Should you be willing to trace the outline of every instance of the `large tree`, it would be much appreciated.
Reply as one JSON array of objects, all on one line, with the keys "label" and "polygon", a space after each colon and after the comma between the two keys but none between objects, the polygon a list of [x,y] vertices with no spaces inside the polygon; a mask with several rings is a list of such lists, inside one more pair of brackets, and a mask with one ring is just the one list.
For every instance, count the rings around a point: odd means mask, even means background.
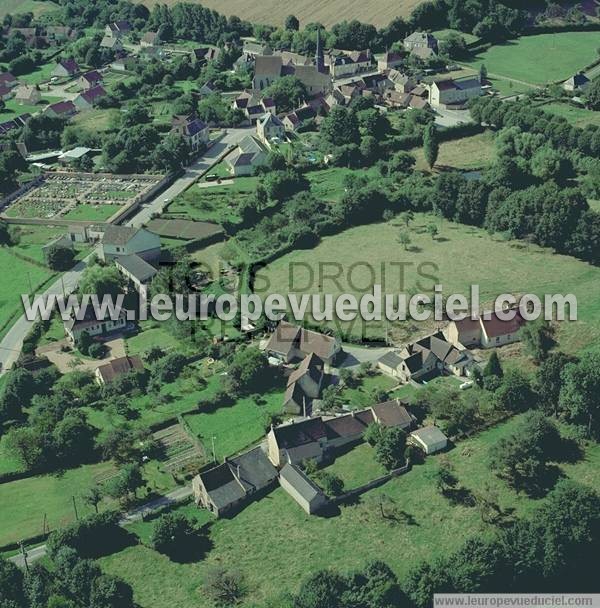
[{"label": "large tree", "polygon": [[560,393],[559,404],[569,419],[587,426],[588,433],[598,435],[600,431],[600,353],[592,352],[582,354],[580,362],[568,364],[564,369],[562,376],[563,385]]},{"label": "large tree", "polygon": [[439,151],[439,143],[435,123],[429,123],[425,129],[423,139],[423,147],[425,158],[431,170],[437,162]]}]

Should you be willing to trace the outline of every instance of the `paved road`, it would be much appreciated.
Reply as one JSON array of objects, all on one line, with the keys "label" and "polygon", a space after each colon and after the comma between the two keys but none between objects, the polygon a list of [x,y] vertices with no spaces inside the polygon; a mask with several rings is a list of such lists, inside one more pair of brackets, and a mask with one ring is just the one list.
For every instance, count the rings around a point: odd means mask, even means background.
[{"label": "paved road", "polygon": [[[24,313],[14,324],[5,336],[0,342],[0,361],[1,367],[0,374],[5,373],[17,359],[21,350],[24,337],[25,337],[33,324],[33,322],[27,320]],[[56,281],[49,286],[43,293],[43,295],[57,294],[58,295],[71,293],[76,289],[82,273],[84,271],[91,256],[90,255],[76,265],[72,270],[65,273]]]},{"label": "paved road", "polygon": [[204,172],[213,165],[218,158],[226,151],[228,147],[235,146],[243,137],[254,132],[254,128],[248,127],[246,128],[228,129],[226,134],[201,157],[187,168],[184,175],[175,181],[171,186],[149,203],[146,203],[136,215],[126,223],[130,226],[138,227],[148,222],[153,214],[162,212],[165,206],[174,198],[187,188]]},{"label": "paved road", "polygon": [[[230,129],[223,138],[207,151],[205,155],[188,167],[184,175],[175,181],[168,189],[151,201],[142,206],[135,216],[129,221],[127,225],[138,227],[146,223],[154,213],[160,213],[165,205],[165,199],[171,200],[192,184],[202,173],[210,167],[229,146],[234,146],[245,136],[255,130],[249,127],[242,129]],[[6,372],[17,359],[22,347],[23,340],[33,324],[22,315],[14,324],[5,336],[0,342],[0,375]],[[42,295],[69,293],[75,291],[81,276],[87,265],[88,257],[60,278],[44,291]]]},{"label": "paved road", "polygon": [[449,110],[441,108],[435,108],[436,115],[434,123],[440,127],[453,127],[461,124],[472,123],[474,122],[470,114],[470,110]]},{"label": "paved road", "polygon": [[[125,526],[141,519],[143,514],[148,514],[161,508],[178,503],[190,497],[193,493],[192,487],[182,487],[143,505],[130,512],[124,514],[120,520],[118,525]],[[42,558],[46,555],[47,550],[45,544],[32,548],[26,549],[27,561],[29,565]],[[24,559],[22,554],[18,554],[8,559],[19,567],[24,568],[25,566]]]}]

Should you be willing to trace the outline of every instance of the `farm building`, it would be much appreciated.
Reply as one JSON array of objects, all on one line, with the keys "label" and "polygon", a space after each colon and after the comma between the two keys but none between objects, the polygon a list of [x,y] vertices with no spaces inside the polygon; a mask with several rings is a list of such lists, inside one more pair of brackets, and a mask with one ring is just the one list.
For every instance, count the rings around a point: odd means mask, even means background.
[{"label": "farm building", "polygon": [[279,478],[279,482],[281,486],[303,509],[308,515],[313,514],[324,508],[328,503],[328,499],[322,491],[301,469],[294,465],[286,464],[281,470]]},{"label": "farm building", "polygon": [[276,329],[271,335],[265,347],[267,354],[284,362],[288,363],[298,359],[302,359],[306,356],[313,353],[322,359],[325,364],[331,365],[341,350],[341,344],[339,339],[293,325],[285,321],[281,321]]},{"label": "farm building", "polygon": [[133,285],[138,293],[146,297],[149,284],[154,277],[158,272],[155,267],[136,254],[129,254],[115,258],[115,264],[120,273],[126,277]]},{"label": "farm building", "polygon": [[321,390],[324,374],[324,361],[317,355],[313,353],[307,355],[297,369],[289,376],[287,387],[284,397],[284,403],[283,408],[285,412],[296,414],[306,413],[312,400],[319,398]]},{"label": "farm building", "polygon": [[277,471],[259,446],[236,457],[228,459],[222,464],[199,474],[192,481],[192,485],[196,503],[219,516],[239,506],[251,497],[258,495],[272,486],[277,478]]},{"label": "farm building", "polygon": [[410,434],[409,439],[413,443],[422,449],[427,455],[435,453],[445,449],[449,440],[437,426],[428,426],[414,431]]}]

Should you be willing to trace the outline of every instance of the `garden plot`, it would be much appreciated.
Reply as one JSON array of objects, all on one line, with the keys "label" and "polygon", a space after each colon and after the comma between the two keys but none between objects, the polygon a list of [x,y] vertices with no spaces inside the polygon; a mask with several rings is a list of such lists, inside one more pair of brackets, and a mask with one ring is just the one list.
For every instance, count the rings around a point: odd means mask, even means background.
[{"label": "garden plot", "polygon": [[161,180],[163,176],[149,175],[122,175],[54,172],[45,174],[38,184],[14,200],[6,210],[6,216],[16,218],[58,218],[97,221],[106,220],[120,208],[136,202]]},{"label": "garden plot", "polygon": [[164,453],[164,468],[170,473],[174,473],[181,470],[191,464],[197,463],[200,464],[205,461],[205,455],[198,440],[190,436],[182,425],[176,424],[154,433],[153,437],[160,445]]}]

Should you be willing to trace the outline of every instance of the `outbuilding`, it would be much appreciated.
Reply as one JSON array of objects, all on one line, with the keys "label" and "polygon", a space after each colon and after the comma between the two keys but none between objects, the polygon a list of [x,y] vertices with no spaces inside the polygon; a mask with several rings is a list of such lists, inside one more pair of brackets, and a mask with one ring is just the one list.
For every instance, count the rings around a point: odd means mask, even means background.
[{"label": "outbuilding", "polygon": [[412,442],[422,449],[427,455],[435,453],[445,449],[448,443],[448,439],[438,427],[431,425],[433,426],[424,427],[415,431],[410,434],[410,438]]},{"label": "outbuilding", "polygon": [[300,505],[307,514],[313,514],[325,507],[328,503],[328,499],[319,487],[307,477],[303,471],[298,467],[287,463],[281,470],[279,479],[281,487]]}]

